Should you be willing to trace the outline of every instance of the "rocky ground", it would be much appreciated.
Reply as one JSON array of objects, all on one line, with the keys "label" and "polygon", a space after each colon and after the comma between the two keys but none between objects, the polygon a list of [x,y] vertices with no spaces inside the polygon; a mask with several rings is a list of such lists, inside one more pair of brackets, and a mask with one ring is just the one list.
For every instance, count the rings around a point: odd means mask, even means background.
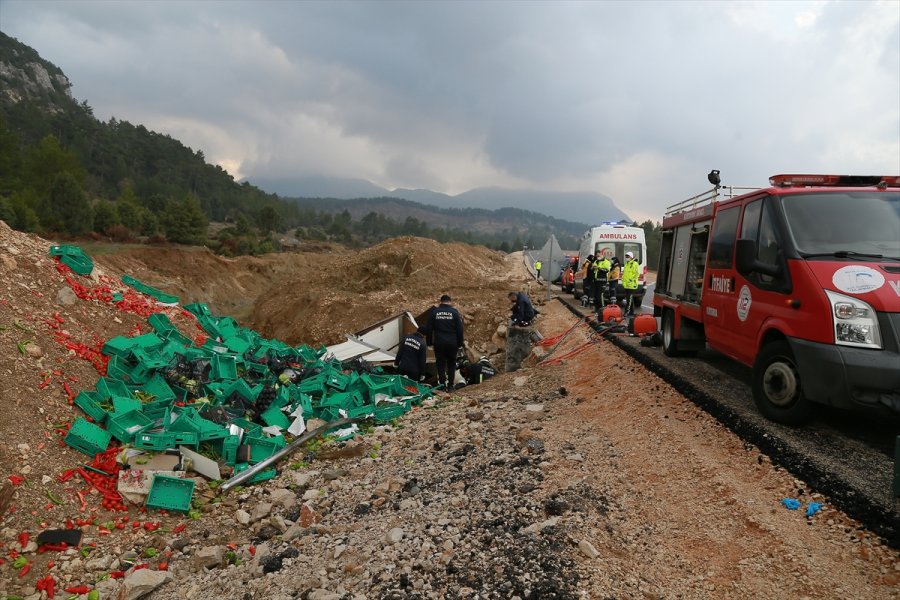
[{"label": "rocky ground", "polygon": [[[8,231],[0,222],[0,391],[6,410],[0,412],[0,463],[13,495],[0,523],[0,597],[46,598],[37,585],[51,575],[58,598],[75,595],[61,590],[85,584],[102,598],[348,598],[896,598],[900,593],[900,557],[818,495],[725,429],[607,341],[594,339],[558,302],[544,304],[537,326],[547,341],[520,370],[430,401],[392,424],[373,428],[344,444],[313,444],[281,464],[276,480],[223,493],[202,479],[196,484],[202,508],[193,516],[107,511],[90,495],[83,509],[71,488],[55,478],[84,458],[60,444],[56,426],[78,412],[66,402],[67,390],[91,388],[98,377],[91,364],[56,341],[62,329],[89,348],[109,336],[126,334],[144,321],[138,314],[116,312],[102,302],[67,299],[65,282],[46,256],[48,241]],[[527,285],[521,262],[481,251],[408,239],[395,242],[410,261],[331,249],[300,256],[306,272],[283,257],[231,262],[223,272],[261,299],[243,312],[272,315],[295,296],[276,302],[278,281],[307,282],[302,301],[309,307],[333,306],[354,297],[379,298],[385,312],[426,307],[443,290],[458,297],[476,348],[489,349],[505,308],[502,291]],[[136,250],[96,259],[109,274],[127,272],[176,294],[188,267],[157,273]],[[80,548],[39,554],[34,540],[40,531],[92,516]],[[342,270],[371,268],[380,290],[332,288],[312,273],[337,262]],[[215,258],[201,253],[207,295],[191,299],[215,301]],[[336,311],[334,318],[346,333],[374,321]],[[455,266],[437,279],[430,279],[435,257]],[[801,509],[789,511],[779,503],[786,497],[800,498]],[[821,503],[823,511],[806,518],[809,502]],[[311,323],[310,309],[294,308]],[[32,565],[23,575],[17,557]],[[462,276],[458,289],[448,272]]]}]

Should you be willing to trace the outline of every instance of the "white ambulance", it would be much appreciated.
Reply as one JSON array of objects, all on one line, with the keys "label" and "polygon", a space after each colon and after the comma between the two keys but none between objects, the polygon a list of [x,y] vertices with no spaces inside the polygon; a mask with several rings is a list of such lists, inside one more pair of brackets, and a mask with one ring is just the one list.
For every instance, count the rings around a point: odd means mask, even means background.
[{"label": "white ambulance", "polygon": [[[622,267],[625,262],[625,253],[632,251],[640,266],[638,289],[634,299],[635,306],[640,306],[645,292],[645,277],[647,269],[647,252],[645,234],[643,228],[611,222],[605,222],[601,225],[592,227],[583,234],[579,250],[578,261],[579,269],[575,272],[573,293],[576,298],[580,298],[584,293],[584,278],[585,274],[584,263],[588,256],[606,255],[609,259],[617,257]],[[616,297],[620,304],[624,302],[625,296],[620,279],[617,289]]]}]

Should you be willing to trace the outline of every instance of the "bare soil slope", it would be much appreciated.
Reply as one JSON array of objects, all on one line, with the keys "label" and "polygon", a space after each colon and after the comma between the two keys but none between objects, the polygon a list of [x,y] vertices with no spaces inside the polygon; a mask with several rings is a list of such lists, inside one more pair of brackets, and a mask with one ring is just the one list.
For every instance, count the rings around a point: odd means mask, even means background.
[{"label": "bare soil slope", "polygon": [[[203,480],[196,485],[201,518],[102,509],[98,495],[77,496],[84,484],[58,480],[61,473],[85,463],[85,457],[62,444],[60,425],[80,414],[67,397],[97,384],[96,351],[107,338],[147,330],[139,305],[126,311],[100,299],[78,299],[47,253],[50,242],[10,230],[0,221],[0,474],[13,493],[7,508],[0,489],[0,593],[38,600],[48,596],[35,587],[48,575],[62,588],[80,585],[99,588],[102,598],[138,598],[138,580],[156,582],[145,590],[151,598],[379,599],[384,598],[896,598],[900,592],[900,557],[817,494],[746,445],[610,343],[590,343],[587,329],[575,328],[546,361],[460,391],[340,447],[331,445],[297,456],[269,482],[220,495]],[[479,248],[404,237],[358,253],[331,247],[318,252],[229,260],[193,249],[131,249],[108,255],[94,251],[95,275],[70,280],[93,289],[114,286],[123,272],[189,301],[206,301],[221,315],[230,306],[245,312],[241,323],[290,342],[327,343],[399,310],[422,311],[449,292],[467,318],[469,339],[485,346],[508,314],[504,291],[531,287],[519,255],[504,256]],[[34,540],[40,531],[91,518],[80,550],[38,553]],[[576,319],[556,303],[547,303],[537,325],[547,339],[567,332]],[[824,509],[810,519],[779,504],[787,496],[821,503]],[[194,325],[177,308],[167,312],[187,334]],[[31,566],[24,573],[13,565],[20,554]]]}]

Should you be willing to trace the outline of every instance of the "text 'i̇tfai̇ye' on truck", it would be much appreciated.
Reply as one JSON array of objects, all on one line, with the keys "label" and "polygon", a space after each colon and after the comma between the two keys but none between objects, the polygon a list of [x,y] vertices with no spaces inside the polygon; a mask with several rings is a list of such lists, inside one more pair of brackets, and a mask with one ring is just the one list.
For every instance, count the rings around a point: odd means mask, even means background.
[{"label": "text 'i\u0307tfai\u0307ye' on truck", "polygon": [[809,420],[817,403],[846,408],[869,406],[900,412],[900,176],[774,175],[766,189],[721,187],[718,170],[708,176],[714,188],[668,208],[663,223],[658,277],[654,298],[654,314],[662,320],[663,350],[669,356],[695,353],[706,345],[752,368],[753,399],[761,413],[771,420],[793,425]]}]

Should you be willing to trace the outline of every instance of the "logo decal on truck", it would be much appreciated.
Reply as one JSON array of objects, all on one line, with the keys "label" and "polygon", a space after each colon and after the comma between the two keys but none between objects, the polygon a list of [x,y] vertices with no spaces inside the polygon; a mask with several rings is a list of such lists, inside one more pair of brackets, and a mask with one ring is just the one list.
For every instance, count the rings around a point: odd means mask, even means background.
[{"label": "logo decal on truck", "polygon": [[748,286],[745,285],[741,288],[737,303],[737,313],[738,317],[742,322],[746,320],[749,312],[752,301],[751,293]]},{"label": "logo decal on truck", "polygon": [[900,296],[900,281],[893,281],[889,282],[890,285],[898,296]]},{"label": "logo decal on truck", "polygon": [[838,289],[846,293],[861,294],[876,290],[882,287],[885,282],[884,276],[879,272],[867,266],[861,265],[848,265],[837,270],[834,274],[832,278],[833,285]]},{"label": "logo decal on truck", "polygon": [[732,278],[715,275],[713,274],[711,282],[711,290],[716,292],[725,293],[732,293]]}]

